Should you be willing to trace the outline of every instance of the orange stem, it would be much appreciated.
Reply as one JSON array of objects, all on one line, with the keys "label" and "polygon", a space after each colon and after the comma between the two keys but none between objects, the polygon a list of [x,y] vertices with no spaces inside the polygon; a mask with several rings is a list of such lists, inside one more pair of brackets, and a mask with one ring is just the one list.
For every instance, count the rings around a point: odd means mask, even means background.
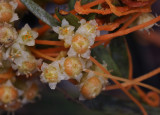
[{"label": "orange stem", "polygon": [[117,9],[117,7],[112,4],[112,0],[105,0],[109,6],[111,10],[115,15],[119,16],[126,15],[137,12],[151,12],[151,9],[149,7],[145,8],[137,8],[131,9],[128,11],[122,12]]},{"label": "orange stem", "polygon": [[[113,79],[111,79],[114,83],[115,81],[115,85],[116,83],[122,90],[132,101],[136,103],[139,108],[140,108],[144,115],[147,115],[147,113],[143,107],[138,100],[135,99],[125,88],[121,86],[121,85],[117,80]],[[107,74],[110,74],[101,64],[92,57],[90,57],[90,60],[94,63],[99,67],[101,67],[99,68]]]},{"label": "orange stem", "polygon": [[0,75],[0,79],[10,79],[10,78],[15,76],[15,74],[11,68],[5,73],[1,73]]},{"label": "orange stem", "polygon": [[31,52],[45,59],[52,61],[56,61],[56,59],[46,55],[45,54],[40,52],[37,50],[33,48],[30,48]]},{"label": "orange stem", "polygon": [[124,30],[125,29],[137,19],[142,13],[135,13],[137,14],[133,15],[131,19],[122,26],[119,30]]},{"label": "orange stem", "polygon": [[146,74],[139,77],[135,79],[134,80],[134,81],[139,82],[149,78],[159,73],[160,73],[160,67]]},{"label": "orange stem", "polygon": [[62,51],[66,51],[69,50],[63,47],[57,47],[55,48],[51,48],[43,49],[39,49],[40,52],[45,53],[53,53]]},{"label": "orange stem", "polygon": [[55,41],[41,40],[35,40],[36,45],[37,44],[46,45],[53,45],[60,46],[64,46],[64,42],[62,41]]},{"label": "orange stem", "polygon": [[105,0],[95,0],[95,1],[88,3],[82,6],[84,9],[89,8],[90,8],[97,5],[105,2]]},{"label": "orange stem", "polygon": [[[138,13],[138,14],[133,15],[133,17],[122,26],[119,30],[119,31],[122,30],[126,29],[129,25],[133,23],[141,14],[142,13]],[[96,43],[92,46],[93,48],[98,46],[105,42],[104,46],[106,47],[110,42],[110,40],[106,40],[108,41],[100,41]]]},{"label": "orange stem", "polygon": [[39,33],[39,37],[40,36],[45,33],[49,28],[50,30],[50,26],[48,25],[44,25],[43,27],[39,28],[37,32]]},{"label": "orange stem", "polygon": [[149,21],[144,23],[131,28],[123,30],[113,33],[105,35],[99,36],[101,37],[96,37],[96,41],[99,41],[110,40],[115,37],[122,36],[128,34],[137,30],[142,29],[157,22],[160,21],[160,16],[157,17]]},{"label": "orange stem", "polygon": [[53,57],[56,57],[60,54],[58,53],[45,53],[45,55]]}]

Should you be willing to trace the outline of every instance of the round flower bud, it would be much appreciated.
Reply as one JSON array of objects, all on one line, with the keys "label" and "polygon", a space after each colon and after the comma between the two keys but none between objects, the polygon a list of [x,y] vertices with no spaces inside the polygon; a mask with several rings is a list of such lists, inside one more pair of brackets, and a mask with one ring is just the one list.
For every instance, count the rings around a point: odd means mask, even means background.
[{"label": "round flower bud", "polygon": [[16,89],[10,86],[1,86],[0,89],[0,101],[4,103],[9,103],[17,99],[18,95],[18,93]]},{"label": "round flower bud", "polygon": [[13,15],[13,12],[12,7],[9,3],[5,2],[0,2],[0,20],[1,24],[3,22],[9,22],[11,19]]},{"label": "round flower bud", "polygon": [[64,69],[68,76],[72,78],[73,78],[81,73],[83,68],[82,65],[82,64],[79,58],[75,57],[67,57],[64,62]]},{"label": "round flower bud", "polygon": [[50,66],[46,68],[43,72],[43,74],[45,78],[48,82],[58,82],[58,73],[56,68],[51,65]]},{"label": "round flower bud", "polygon": [[77,53],[82,54],[86,52],[88,50],[89,46],[89,40],[81,35],[79,34],[77,35],[75,35],[72,40],[72,46],[73,48]]},{"label": "round flower bud", "polygon": [[17,38],[17,34],[16,30],[12,27],[11,26],[11,25],[4,23],[6,24],[1,24],[0,27],[0,44],[2,44],[6,46],[8,46],[13,43],[16,38]]},{"label": "round flower bud", "polygon": [[0,3],[0,23],[6,22],[9,23],[7,22],[12,22],[16,20],[18,20],[18,16],[15,12],[15,10],[17,7],[17,3],[15,1],[5,2],[5,0],[1,0]]},{"label": "round flower bud", "polygon": [[92,99],[96,97],[98,95],[99,95],[102,89],[102,84],[100,80],[96,77],[94,77],[96,76],[92,77],[86,80],[81,88],[81,90],[80,91],[83,96],[87,99]]},{"label": "round flower bud", "polygon": [[35,70],[36,72],[37,66],[37,62],[34,56],[32,56],[29,52],[28,55],[26,57],[22,57],[17,59],[14,61],[16,65],[12,65],[12,66],[15,70],[18,69],[17,75],[23,74],[22,75],[24,74],[28,76],[30,76]]},{"label": "round flower bud", "polygon": [[35,62],[25,61],[22,63],[22,66],[19,66],[18,70],[23,73],[31,73],[36,67],[36,63]]}]

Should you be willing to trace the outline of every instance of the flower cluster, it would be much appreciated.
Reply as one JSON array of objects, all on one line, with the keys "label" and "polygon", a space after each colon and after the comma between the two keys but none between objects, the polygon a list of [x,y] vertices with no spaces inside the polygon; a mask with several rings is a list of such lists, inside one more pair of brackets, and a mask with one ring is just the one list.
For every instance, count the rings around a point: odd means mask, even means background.
[{"label": "flower cluster", "polygon": [[6,61],[8,61],[14,70],[17,70],[17,75],[25,75],[29,76],[30,75],[35,71],[37,70],[37,67],[39,63],[31,53],[28,48],[28,46],[34,46],[35,44],[35,40],[38,36],[38,33],[34,31],[33,32],[27,23],[18,33],[16,30],[10,23],[18,19],[18,17],[16,13],[15,12],[16,6],[17,8],[17,3],[13,1],[8,2],[2,0],[0,3],[0,8],[3,10],[0,10],[0,34],[1,53],[1,57],[0,59],[2,68],[4,66],[2,62],[5,60]]},{"label": "flower cluster", "polygon": [[4,108],[4,110],[10,111],[14,111],[20,108],[22,105],[32,101],[38,94],[38,84],[32,81],[27,81],[24,83],[20,82],[21,87],[18,87],[19,83],[17,83],[17,78],[15,74],[15,70],[18,76],[19,75],[24,75],[29,76],[34,72],[38,70],[38,66],[41,64],[41,60],[36,60],[36,58],[31,53],[29,49],[29,46],[34,46],[35,44],[35,40],[38,36],[38,33],[34,31],[30,28],[28,24],[27,24],[18,32],[13,26],[13,22],[19,19],[15,11],[17,4],[15,1],[11,0],[1,0],[0,3],[0,74],[1,72],[0,81],[0,106]]},{"label": "flower cluster", "polygon": [[17,79],[13,79],[14,77],[12,79],[7,81],[4,83],[0,85],[0,106],[3,107],[4,110],[9,111],[14,111],[22,107],[24,103],[25,104],[31,102],[33,102],[36,97],[38,97],[38,84],[36,82],[30,81],[26,81],[26,82],[22,84],[22,81],[20,85],[16,80]]},{"label": "flower cluster", "polygon": [[[87,99],[91,99],[95,97],[101,92],[102,88],[102,86],[106,83],[102,81],[106,81],[104,78],[103,80],[98,76],[96,76],[92,74],[85,76],[87,74],[83,71],[86,69],[91,68],[91,66],[93,66],[92,62],[89,60],[91,51],[90,50],[91,46],[94,44],[95,38],[98,34],[99,36],[99,31],[97,31],[97,24],[95,20],[90,20],[92,21],[87,22],[83,18],[80,22],[80,26],[75,32],[75,27],[71,26],[65,18],[64,20],[63,18],[61,27],[53,27],[53,29],[59,36],[59,40],[63,40],[64,42],[64,46],[69,49],[66,56],[60,58],[50,64],[43,63],[42,67],[41,68],[42,72],[41,77],[41,81],[45,83],[49,83],[49,85],[51,89],[55,89],[57,83],[58,83],[62,80],[74,79],[78,81],[80,83],[79,85],[81,90],[81,94]],[[87,91],[91,90],[86,88],[93,88],[93,90],[89,92]],[[84,77],[87,79],[83,81],[84,82],[81,82]],[[89,86],[86,84],[90,84]],[[87,94],[84,92],[88,92]],[[92,79],[93,77],[93,80],[89,80]],[[92,86],[93,84],[93,87],[89,87]]]}]

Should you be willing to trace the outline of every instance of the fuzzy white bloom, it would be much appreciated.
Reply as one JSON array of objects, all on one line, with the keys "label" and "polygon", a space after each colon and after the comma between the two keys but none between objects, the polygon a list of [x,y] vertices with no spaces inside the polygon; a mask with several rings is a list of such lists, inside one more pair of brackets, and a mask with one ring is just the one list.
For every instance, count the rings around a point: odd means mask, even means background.
[{"label": "fuzzy white bloom", "polygon": [[69,24],[67,20],[65,18],[64,20],[63,18],[61,27],[57,26],[58,27],[53,27],[53,29],[58,35],[59,33],[59,35],[58,39],[66,41],[65,42],[65,46],[68,47],[71,45],[72,38],[74,35],[74,31],[75,27],[70,25]]},{"label": "fuzzy white bloom", "polygon": [[76,34],[78,34],[82,35],[88,39],[91,47],[94,43],[96,35],[97,36],[99,36],[100,32],[97,30],[96,30],[98,25],[95,20],[90,20],[89,22],[85,22],[87,21],[83,19],[80,21],[81,25],[78,29],[77,28]]},{"label": "fuzzy white bloom", "polygon": [[47,63],[43,63],[42,68],[41,66],[42,73],[40,77],[41,81],[45,83],[49,83],[49,87],[52,89],[56,89],[55,88],[58,82],[60,82],[62,80],[66,80],[66,78],[62,72],[61,74],[61,69],[59,63],[59,61],[54,61],[56,62],[52,62],[52,63],[48,65]]},{"label": "fuzzy white bloom", "polygon": [[88,59],[90,58],[90,52],[91,54],[90,47],[94,44],[95,38],[97,36],[97,32],[100,32],[96,30],[97,26],[97,24],[95,20],[92,20],[87,23],[86,20],[83,19],[80,21],[81,25],[77,30],[74,37],[72,39],[72,43],[70,48],[68,52],[68,56],[77,56]]},{"label": "fuzzy white bloom", "polygon": [[16,9],[18,5],[19,4],[13,1],[11,1],[8,3],[12,6],[13,14],[12,19],[11,17],[10,22],[12,22],[18,20],[19,18],[17,14],[16,12],[15,14],[15,9]]},{"label": "fuzzy white bloom", "polygon": [[21,30],[19,33],[19,35],[17,41],[18,43],[29,46],[34,46],[35,44],[35,39],[38,37],[38,33],[32,30],[28,24],[26,24]]},{"label": "fuzzy white bloom", "polygon": [[15,29],[16,28],[13,28],[11,24],[3,23],[4,24],[0,24],[0,43],[6,47],[9,47],[17,38],[17,33]]},{"label": "fuzzy white bloom", "polygon": [[15,43],[10,47],[8,48],[6,52],[3,56],[5,60],[10,59],[13,61],[15,59],[22,57],[22,55],[27,55],[27,51],[24,50],[26,50],[24,46],[20,44],[16,43]]},{"label": "fuzzy white bloom", "polygon": [[38,62],[33,55],[28,52],[25,53],[21,56],[23,57],[17,58],[14,60],[14,63],[12,63],[12,67],[14,70],[18,70],[17,73],[18,77],[20,75],[26,75],[27,77],[31,75],[32,75],[32,73],[36,72],[38,68],[39,64],[38,66]]}]

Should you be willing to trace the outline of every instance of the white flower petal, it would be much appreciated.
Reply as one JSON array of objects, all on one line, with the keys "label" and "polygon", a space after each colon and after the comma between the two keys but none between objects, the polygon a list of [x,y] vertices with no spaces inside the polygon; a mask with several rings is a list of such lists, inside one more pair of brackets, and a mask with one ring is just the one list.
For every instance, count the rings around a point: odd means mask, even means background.
[{"label": "white flower petal", "polygon": [[69,22],[64,18],[62,21],[62,26],[61,24],[62,27],[70,25],[69,24]]}]

